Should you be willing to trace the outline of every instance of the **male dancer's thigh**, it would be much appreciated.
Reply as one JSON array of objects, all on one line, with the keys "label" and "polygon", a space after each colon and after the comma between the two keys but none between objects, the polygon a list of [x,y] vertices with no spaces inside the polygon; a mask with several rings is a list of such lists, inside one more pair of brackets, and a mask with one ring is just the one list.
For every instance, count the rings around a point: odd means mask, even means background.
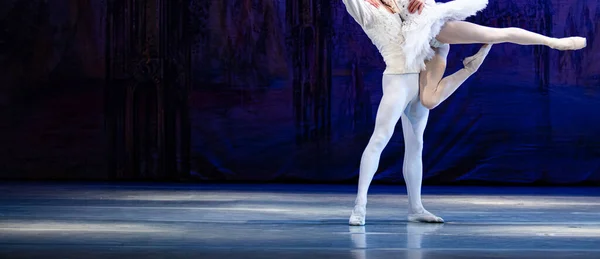
[{"label": "male dancer's thigh", "polygon": [[[402,114],[405,110],[411,100],[418,98],[419,90],[419,74],[385,74],[382,79],[383,95],[377,112],[374,131],[367,147],[365,154],[373,154],[373,163],[366,163],[366,161],[372,159],[363,159],[363,165],[368,165],[369,169],[365,168],[361,165],[361,176],[363,171],[375,172],[378,158],[380,153],[385,147],[392,136],[396,125]],[[366,157],[372,157],[369,155]]]},{"label": "male dancer's thigh", "polygon": [[415,99],[419,100],[419,74],[413,73],[409,74],[390,74],[384,75],[382,80],[383,90],[383,96],[378,111],[378,115],[376,119],[376,128],[378,124],[391,124],[395,125],[402,114],[410,102]]}]

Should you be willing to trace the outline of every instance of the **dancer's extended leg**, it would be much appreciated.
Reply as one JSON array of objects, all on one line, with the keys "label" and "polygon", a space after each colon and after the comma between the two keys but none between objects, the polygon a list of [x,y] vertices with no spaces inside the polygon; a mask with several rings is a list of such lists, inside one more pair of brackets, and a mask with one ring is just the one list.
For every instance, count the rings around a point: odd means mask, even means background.
[{"label": "dancer's extended leg", "polygon": [[401,118],[403,131],[405,147],[405,153],[403,167],[403,174],[407,189],[409,208],[408,220],[414,222],[439,223],[444,223],[443,219],[434,215],[425,209],[422,203],[421,191],[423,172],[422,158],[424,133],[429,115],[429,110],[420,103],[419,98],[414,98],[405,111],[405,116]]},{"label": "dancer's extended leg", "polygon": [[462,21],[448,21],[444,26],[436,38],[439,42],[451,44],[461,44],[486,43],[490,44],[497,43],[512,43],[522,45],[543,45],[560,50],[576,50],[586,47],[586,39],[581,37],[554,38],[535,33],[519,28],[509,27],[511,28],[496,28],[483,26],[468,22]]},{"label": "dancer's extended leg", "polygon": [[355,206],[349,221],[349,225],[365,225],[367,194],[370,185],[378,167],[381,154],[383,150],[391,138],[397,123],[402,114],[410,101],[418,96],[418,74],[403,74],[399,75],[383,75],[383,96],[376,115],[375,129],[367,146],[364,151],[361,159],[358,189]]},{"label": "dancer's extended leg", "polygon": [[422,104],[429,109],[433,109],[448,98],[451,95],[472,75],[477,71],[487,56],[492,46],[487,44],[482,47],[478,53],[464,60],[464,68],[442,79],[446,68],[446,61],[450,47],[448,43],[441,46],[435,49],[435,54],[432,59],[426,61],[426,70],[421,72],[420,77],[420,96]]}]

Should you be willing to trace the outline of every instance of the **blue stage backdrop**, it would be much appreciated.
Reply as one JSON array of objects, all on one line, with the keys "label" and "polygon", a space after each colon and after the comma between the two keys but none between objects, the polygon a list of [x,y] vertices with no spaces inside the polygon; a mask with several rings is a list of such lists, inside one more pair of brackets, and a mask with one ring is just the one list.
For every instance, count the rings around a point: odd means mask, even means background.
[{"label": "blue stage backdrop", "polygon": [[[233,1],[198,1],[192,10],[201,35],[196,38],[193,59],[194,87],[192,97],[192,161],[193,175],[200,179],[223,180],[302,180],[322,182],[351,181],[357,178],[360,157],[373,129],[375,115],[381,96],[381,74],[384,68],[377,50],[346,11],[341,1],[316,1],[312,9],[303,7],[301,3],[313,1],[255,0]],[[576,35],[588,37],[588,47],[583,51],[561,52],[541,47],[496,44],[480,71],[443,104],[432,112],[425,136],[424,173],[426,181],[433,183],[453,183],[467,181],[483,181],[497,183],[539,183],[562,184],[600,181],[600,1],[582,0],[529,0],[525,1],[491,0],[488,9],[470,20],[483,25],[503,27],[519,27],[557,37]],[[389,183],[402,182],[403,140],[400,125],[383,155],[376,180]],[[464,58],[474,53],[479,46],[452,46],[449,59],[448,74],[459,69]]]},{"label": "blue stage backdrop", "polygon": [[[319,182],[356,181],[361,154],[371,134],[381,95],[382,61],[375,48],[346,11],[341,0],[224,0],[220,1],[190,0],[193,27],[191,115],[192,119],[192,177],[201,180],[303,180]],[[584,51],[560,52],[548,48],[502,44],[495,45],[480,71],[443,104],[432,112],[425,137],[424,164],[425,179],[431,183],[457,183],[474,180],[501,183],[600,183],[600,2],[591,0],[490,0],[490,7],[470,21],[490,26],[515,26],[558,37],[576,35],[588,37],[588,46]],[[123,85],[104,84],[107,55],[115,55],[111,64],[133,61],[108,47],[137,47],[130,55],[153,55],[152,39],[133,38],[125,32],[129,21],[143,16],[152,21],[159,20],[159,1],[55,0],[0,0],[0,162],[0,178],[110,179],[111,167],[107,161],[128,161],[137,156],[124,149],[114,153],[113,142],[128,143],[130,149],[136,138],[144,140],[144,161],[140,162],[140,177],[151,176],[159,165],[160,155],[155,146],[159,141],[151,137],[160,125],[150,119],[159,117],[149,113],[135,120],[148,123],[133,129],[131,116],[118,122],[108,111],[134,106],[135,100],[107,94],[107,89],[127,89]],[[388,183],[402,183],[403,139],[400,126],[384,153],[376,180]],[[464,58],[473,54],[479,46],[452,46],[449,59],[448,74],[459,69]],[[111,12],[120,14],[121,21],[111,34],[106,32]],[[112,127],[128,132],[108,141]],[[123,3],[136,3],[136,15],[127,13]],[[149,36],[160,30],[150,21],[145,27]],[[139,89],[141,101],[154,99]],[[107,3],[119,3],[121,9],[107,8]]]}]

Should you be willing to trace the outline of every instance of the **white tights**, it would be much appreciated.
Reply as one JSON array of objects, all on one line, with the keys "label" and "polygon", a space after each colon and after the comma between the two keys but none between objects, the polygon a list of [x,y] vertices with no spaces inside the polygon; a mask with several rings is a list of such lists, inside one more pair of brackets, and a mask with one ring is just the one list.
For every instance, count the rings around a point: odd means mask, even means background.
[{"label": "white tights", "polygon": [[421,213],[425,211],[421,201],[422,167],[423,136],[430,111],[420,103],[418,86],[419,80],[419,74],[400,74],[398,75],[383,75],[383,96],[377,112],[374,132],[362,156],[360,167],[359,183],[356,204],[365,206],[367,202],[367,193],[371,182],[378,168],[381,153],[391,138],[398,120],[401,118],[405,144],[405,149],[403,173],[407,188],[410,214]]}]

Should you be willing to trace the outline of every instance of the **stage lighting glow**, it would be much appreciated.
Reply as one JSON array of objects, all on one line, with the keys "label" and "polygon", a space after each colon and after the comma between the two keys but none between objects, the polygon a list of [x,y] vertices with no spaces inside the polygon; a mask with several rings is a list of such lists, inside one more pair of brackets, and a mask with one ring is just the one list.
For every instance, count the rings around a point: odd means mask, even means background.
[{"label": "stage lighting glow", "polygon": [[12,222],[4,222],[0,223],[0,231],[5,233],[10,232],[96,232],[115,233],[113,232],[132,233],[146,233],[169,232],[178,231],[173,229],[147,225],[143,224],[117,223],[112,223],[108,222],[104,223],[80,223],[58,222],[40,221],[36,222],[26,221],[14,221]]}]

